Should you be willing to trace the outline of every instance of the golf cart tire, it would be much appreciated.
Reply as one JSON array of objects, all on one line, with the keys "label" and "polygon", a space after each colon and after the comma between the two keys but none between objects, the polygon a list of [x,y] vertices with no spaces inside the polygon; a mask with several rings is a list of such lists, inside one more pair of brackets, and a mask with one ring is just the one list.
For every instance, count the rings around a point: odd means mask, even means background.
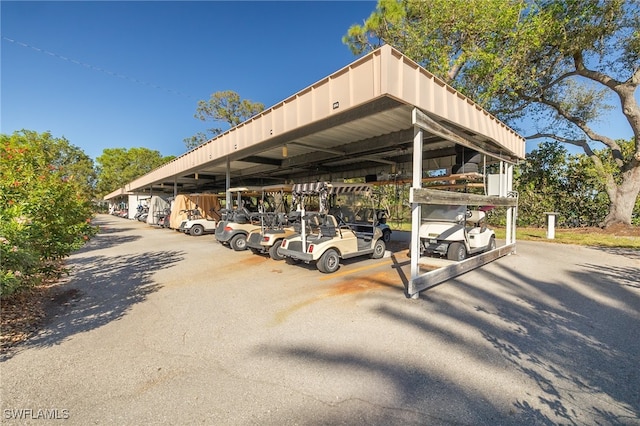
[{"label": "golf cart tire", "polygon": [[391,239],[391,231],[387,229],[386,228],[383,232],[382,240],[383,240],[385,244],[389,242]]},{"label": "golf cart tire", "polygon": [[271,259],[276,260],[283,260],[284,258],[278,251],[281,245],[281,241],[276,241],[269,249],[269,254]]},{"label": "golf cart tire", "polygon": [[466,257],[466,249],[463,243],[458,242],[454,242],[449,245],[447,252],[447,259],[455,261],[463,261]]},{"label": "golf cart tire", "polygon": [[381,238],[376,241],[376,242],[373,249],[373,253],[371,254],[371,258],[374,259],[379,259],[383,257],[385,253],[386,249],[386,246],[382,238]]},{"label": "golf cart tire", "polygon": [[323,273],[331,273],[335,272],[339,269],[340,265],[340,257],[337,251],[333,249],[329,249],[321,256],[316,265],[319,271]]},{"label": "golf cart tire", "polygon": [[495,236],[491,236],[490,239],[489,243],[486,250],[484,251],[491,251],[495,249],[496,247],[496,245]]},{"label": "golf cart tire", "polygon": [[200,225],[193,225],[189,231],[190,235],[195,236],[199,236],[203,235],[204,231],[204,227]]},{"label": "golf cart tire", "polygon": [[233,249],[235,251],[243,251],[247,249],[246,238],[246,236],[242,234],[236,234],[230,241],[230,245]]}]

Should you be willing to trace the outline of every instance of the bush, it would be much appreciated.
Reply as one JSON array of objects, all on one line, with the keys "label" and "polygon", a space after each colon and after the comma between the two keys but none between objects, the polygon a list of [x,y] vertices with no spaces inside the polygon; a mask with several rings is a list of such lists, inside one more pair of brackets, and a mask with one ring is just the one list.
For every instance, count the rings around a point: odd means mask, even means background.
[{"label": "bush", "polygon": [[90,225],[91,211],[90,194],[87,190],[86,177],[77,166],[77,159],[84,154],[65,140],[52,138],[50,134],[22,131],[9,136],[0,135],[0,252],[2,262],[0,268],[0,295],[6,295],[37,282],[42,276],[52,273],[51,263],[67,256],[95,234],[96,230]]}]

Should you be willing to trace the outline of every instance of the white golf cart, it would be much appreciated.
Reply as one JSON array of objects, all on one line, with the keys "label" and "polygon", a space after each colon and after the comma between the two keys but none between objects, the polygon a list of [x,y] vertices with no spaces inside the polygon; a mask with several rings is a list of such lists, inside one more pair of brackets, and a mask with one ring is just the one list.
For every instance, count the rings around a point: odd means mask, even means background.
[{"label": "white golf cart", "polygon": [[495,235],[494,231],[486,227],[485,221],[486,217],[486,212],[482,210],[468,210],[466,205],[457,206],[439,205],[422,205],[422,223],[419,229],[420,247],[420,255],[427,254],[445,256],[450,260],[461,261],[471,255],[496,249]]},{"label": "white golf cart", "polygon": [[[371,201],[371,186],[363,184],[323,183],[309,184],[295,185],[292,191],[298,202],[298,213],[301,219],[298,233],[283,240],[278,253],[290,263],[300,262],[315,263],[320,272],[332,273],[338,270],[341,259],[367,255],[375,259],[383,257],[386,249],[382,230],[378,227],[377,214],[363,214],[359,216],[353,213],[354,210],[362,210],[364,201]],[[305,196],[318,195],[320,200],[318,212],[306,212],[304,202]],[[350,199],[353,203],[336,204],[338,195],[344,201]],[[328,208],[330,199],[334,207]],[[355,197],[341,197],[348,194]]]},{"label": "white golf cart", "polygon": [[[220,205],[217,194],[195,194],[190,196],[196,203],[195,208],[183,210],[187,215],[186,219],[181,222],[178,230],[187,234],[194,236],[200,236],[206,234],[211,234],[215,233],[218,222],[221,218],[220,211]],[[209,213],[203,214],[203,210],[209,208]]]},{"label": "white golf cart", "polygon": [[247,249],[247,237],[252,231],[260,229],[259,202],[261,191],[261,187],[240,187],[236,188],[230,188],[229,191],[236,196],[235,205],[231,208],[226,208],[221,210],[221,220],[219,221],[215,231],[215,236],[217,241],[224,245],[228,245],[236,251],[242,251]]},{"label": "white golf cart", "polygon": [[260,228],[253,230],[248,234],[246,243],[248,248],[255,254],[264,254],[268,253],[271,258],[275,260],[283,260],[278,251],[283,239],[292,235],[296,232],[292,225],[289,214],[291,202],[292,185],[288,184],[281,185],[273,185],[262,188],[262,201],[263,211],[258,213],[260,224]]}]

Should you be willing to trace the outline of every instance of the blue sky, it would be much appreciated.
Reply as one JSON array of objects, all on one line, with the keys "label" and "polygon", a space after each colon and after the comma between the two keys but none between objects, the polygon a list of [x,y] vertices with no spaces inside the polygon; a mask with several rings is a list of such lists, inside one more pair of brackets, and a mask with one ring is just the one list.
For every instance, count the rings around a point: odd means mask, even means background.
[{"label": "blue sky", "polygon": [[63,136],[95,159],[105,148],[142,146],[158,150],[164,155],[179,155],[185,152],[184,138],[219,124],[203,122],[193,117],[199,99],[207,99],[215,91],[234,90],[244,98],[271,106],[350,63],[356,58],[340,40],[351,24],[362,22],[375,8],[376,1],[288,2],[2,2],[2,89],[1,132],[7,135],[23,128],[39,131],[50,131],[57,137]]},{"label": "blue sky", "polygon": [[[102,2],[98,1],[76,2],[0,2],[2,41],[0,132],[6,134],[22,129],[51,132],[56,137],[64,137],[95,159],[106,148],[144,147],[160,151],[162,155],[180,155],[186,151],[183,139],[211,127],[220,127],[220,123],[205,123],[193,117],[199,99],[206,100],[215,91],[232,90],[244,98],[271,106],[343,67],[356,59],[341,40],[350,26],[364,21],[375,8],[376,1],[294,1]],[[626,123],[604,122],[609,136],[628,138],[632,135]]]}]

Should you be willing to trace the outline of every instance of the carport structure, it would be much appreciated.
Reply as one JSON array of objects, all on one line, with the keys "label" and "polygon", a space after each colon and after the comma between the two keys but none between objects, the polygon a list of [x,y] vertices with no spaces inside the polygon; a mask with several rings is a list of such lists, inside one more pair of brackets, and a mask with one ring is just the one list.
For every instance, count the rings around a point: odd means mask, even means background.
[{"label": "carport structure", "polygon": [[[369,180],[386,180],[391,176],[412,176],[412,236],[412,276],[407,293],[412,295],[429,285],[418,279],[417,252],[417,232],[421,203],[446,204],[474,202],[480,204],[507,206],[508,226],[506,252],[515,250],[514,221],[517,198],[511,195],[512,165],[524,157],[525,147],[523,138],[472,101],[390,46],[383,46],[222,134],[106,196],[108,201],[124,193],[139,192],[158,193],[218,192],[236,186],[329,181],[367,176]],[[456,146],[482,153],[485,163],[499,163],[496,188],[491,195],[476,195],[421,189],[423,180],[433,170],[450,169],[456,163]]]}]

